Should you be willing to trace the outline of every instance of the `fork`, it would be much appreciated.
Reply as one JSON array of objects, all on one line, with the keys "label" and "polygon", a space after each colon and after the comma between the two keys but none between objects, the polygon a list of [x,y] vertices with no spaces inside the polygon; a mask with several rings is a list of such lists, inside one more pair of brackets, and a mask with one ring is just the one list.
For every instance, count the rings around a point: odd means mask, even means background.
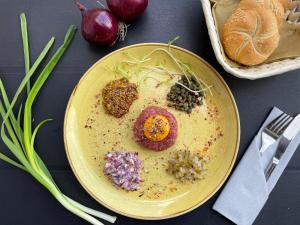
[{"label": "fork", "polygon": [[280,137],[291,122],[293,119],[294,118],[285,113],[282,113],[265,127],[262,133],[262,145],[260,149],[259,150],[260,154],[264,154],[263,153],[271,144],[275,143],[278,138]]}]

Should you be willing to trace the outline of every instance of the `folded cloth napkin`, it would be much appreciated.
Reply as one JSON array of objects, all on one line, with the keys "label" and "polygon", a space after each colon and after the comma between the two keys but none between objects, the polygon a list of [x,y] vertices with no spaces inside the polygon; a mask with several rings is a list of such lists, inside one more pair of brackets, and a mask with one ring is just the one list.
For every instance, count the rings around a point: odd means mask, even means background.
[{"label": "folded cloth napkin", "polygon": [[213,209],[217,211],[229,219],[236,224],[241,225],[248,225],[252,224],[268,199],[270,193],[276,184],[278,180],[298,146],[300,142],[300,131],[290,144],[281,158],[279,163],[275,169],[267,182],[265,178],[264,171],[275,152],[278,144],[278,141],[272,145],[260,156],[259,149],[261,145],[261,132],[265,126],[282,113],[282,111],[277,108],[273,108],[273,109],[247,150],[215,203]]}]

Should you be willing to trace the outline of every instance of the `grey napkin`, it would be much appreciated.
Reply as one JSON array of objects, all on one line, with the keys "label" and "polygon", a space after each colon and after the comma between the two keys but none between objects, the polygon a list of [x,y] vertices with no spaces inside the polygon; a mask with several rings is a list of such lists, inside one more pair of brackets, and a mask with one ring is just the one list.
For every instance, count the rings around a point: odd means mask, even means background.
[{"label": "grey napkin", "polygon": [[283,112],[277,108],[273,108],[270,114],[255,137],[233,173],[214,205],[213,209],[217,211],[229,219],[236,224],[241,225],[248,225],[252,224],[268,199],[270,193],[276,184],[278,180],[298,146],[300,142],[300,131],[290,144],[271,176],[267,183],[264,175],[264,171],[271,159],[275,151],[278,144],[278,141],[268,148],[261,157],[259,152],[259,148],[261,145],[261,133],[264,127]]}]

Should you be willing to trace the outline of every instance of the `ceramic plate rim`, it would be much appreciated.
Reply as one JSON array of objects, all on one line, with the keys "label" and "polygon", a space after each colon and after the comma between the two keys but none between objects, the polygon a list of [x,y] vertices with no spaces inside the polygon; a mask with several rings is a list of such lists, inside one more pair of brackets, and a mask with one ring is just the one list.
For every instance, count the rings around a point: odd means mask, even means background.
[{"label": "ceramic plate rim", "polygon": [[212,70],[224,86],[229,95],[234,108],[235,115],[237,122],[237,134],[236,145],[235,153],[232,159],[230,166],[226,172],[225,176],[223,177],[221,181],[210,194],[206,196],[203,200],[196,204],[185,210],[167,215],[155,217],[141,216],[130,214],[114,208],[105,203],[101,199],[94,195],[92,191],[86,186],[77,173],[75,167],[72,162],[69,153],[70,149],[68,147],[66,135],[66,127],[69,109],[74,96],[76,92],[78,86],[82,83],[89,73],[92,70],[100,63],[107,58],[121,51],[131,48],[145,46],[153,46],[168,47],[168,44],[162,43],[148,42],[150,43],[143,43],[130,45],[116,50],[106,55],[95,62],[84,74],[80,79],[74,88],[69,98],[65,113],[64,120],[64,124],[63,133],[65,149],[68,161],[71,167],[73,173],[78,181],[88,194],[92,197],[98,202],[102,205],[111,210],[121,215],[136,219],[147,220],[160,220],[172,218],[185,214],[200,206],[210,199],[223,185],[231,172],[237,157],[238,152],[240,143],[240,121],[238,109],[233,95],[230,89],[225,81],[219,73],[207,62],[199,56],[192,52],[186,49],[177,46],[171,45],[171,47],[186,53],[193,56],[205,64],[208,68]]}]

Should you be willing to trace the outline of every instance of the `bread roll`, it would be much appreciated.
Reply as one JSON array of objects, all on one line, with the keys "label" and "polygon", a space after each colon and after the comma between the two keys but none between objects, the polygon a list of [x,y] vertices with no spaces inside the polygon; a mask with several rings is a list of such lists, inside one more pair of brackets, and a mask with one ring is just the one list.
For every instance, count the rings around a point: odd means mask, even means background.
[{"label": "bread roll", "polygon": [[244,65],[256,65],[265,61],[273,52],[277,47],[280,39],[276,17],[272,11],[258,6],[254,7],[240,6],[231,16],[226,22],[223,27],[222,34],[222,41],[224,49],[229,58]]},{"label": "bread roll", "polygon": [[[284,13],[285,11],[283,6],[279,0],[242,0],[240,4],[240,6],[244,5],[246,7],[260,6],[270,10],[275,14],[277,21],[278,27],[280,28],[284,20]],[[286,1],[288,0],[283,0]]]}]

